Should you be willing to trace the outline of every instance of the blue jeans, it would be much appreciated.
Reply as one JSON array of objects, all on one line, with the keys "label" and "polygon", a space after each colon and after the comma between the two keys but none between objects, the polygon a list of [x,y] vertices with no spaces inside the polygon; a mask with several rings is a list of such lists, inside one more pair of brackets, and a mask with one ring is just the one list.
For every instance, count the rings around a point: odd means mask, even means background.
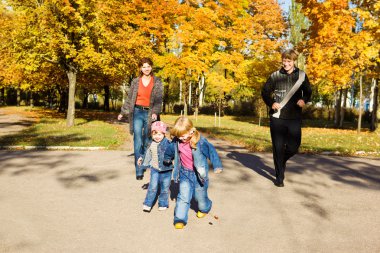
[{"label": "blue jeans", "polygon": [[157,170],[151,167],[150,172],[151,170],[150,177],[150,181],[149,186],[145,200],[143,204],[152,207],[158,191],[158,186],[160,189],[160,194],[158,198],[158,203],[159,207],[168,207],[169,205],[169,189],[171,181],[171,177],[172,171],[168,171],[160,172]]},{"label": "blue jeans", "polygon": [[144,170],[141,165],[140,167],[137,163],[138,158],[144,155],[145,144],[147,143],[148,139],[148,111],[146,110],[140,109],[135,107],[134,110],[133,128],[134,151],[135,162],[136,176],[141,176],[144,174]]},{"label": "blue jeans", "polygon": [[181,222],[182,223],[187,224],[188,216],[188,212],[190,207],[190,203],[193,196],[197,202],[199,211],[203,213],[207,213],[211,210],[212,202],[208,197],[207,191],[208,187],[208,178],[204,181],[203,185],[200,185],[195,172],[187,169],[181,168],[179,178],[180,181],[179,186],[179,192],[176,203],[174,219],[174,224]]}]

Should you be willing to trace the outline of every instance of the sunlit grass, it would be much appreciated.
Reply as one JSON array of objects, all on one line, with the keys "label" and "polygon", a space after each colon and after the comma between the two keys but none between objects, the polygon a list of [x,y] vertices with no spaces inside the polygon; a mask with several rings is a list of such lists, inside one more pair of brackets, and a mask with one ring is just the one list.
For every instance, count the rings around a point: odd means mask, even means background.
[{"label": "sunlit grass", "polygon": [[[60,114],[52,110],[24,107],[3,107],[2,111],[8,114],[14,113],[23,114],[34,121],[32,125],[19,133],[0,137],[0,145],[48,146],[61,146],[104,147],[110,149],[116,149],[127,141],[132,141],[124,126],[115,123],[117,113],[111,113],[82,110],[76,111],[75,127],[66,127],[66,120],[64,114]],[[370,132],[364,129],[359,135],[352,125],[348,125],[348,129],[337,129],[331,128],[332,122],[320,121],[303,121],[301,152],[306,153],[334,152],[343,155],[356,155],[362,151],[367,155],[380,157],[380,130]],[[268,152],[272,151],[270,134],[268,124],[268,119],[263,119],[259,122],[258,118],[248,117],[221,116],[219,128],[219,119],[212,116],[201,115],[196,118],[192,115],[190,117],[197,128],[206,135],[228,141],[235,144],[244,146],[251,151],[260,152]],[[161,120],[172,125],[179,115],[161,115]]]},{"label": "sunlit grass", "polygon": [[[33,115],[28,115],[36,119],[34,124],[18,133],[0,137],[0,145],[4,146],[8,145],[37,146],[59,146],[92,147],[104,147],[108,149],[115,149],[124,143],[128,137],[126,130],[121,125],[113,124],[100,120],[93,120],[90,118],[97,118],[87,114],[86,119],[80,117],[81,113],[78,112],[79,117],[75,119],[75,126],[71,127],[66,127],[66,120],[63,114],[59,114],[51,110],[47,110],[34,109],[30,112],[35,114]],[[23,109],[15,108],[15,113]],[[30,109],[24,108],[25,111]]]},{"label": "sunlit grass", "polygon": [[[363,151],[372,156],[380,156],[377,152],[380,150],[380,130],[373,132],[363,131],[358,135],[356,130],[345,130],[329,128],[321,128],[313,127],[313,121],[306,121],[302,130],[302,142],[300,152],[307,153],[338,152],[342,155],[357,155],[357,152]],[[203,132],[211,136],[229,141],[233,143],[242,145],[252,151],[272,151],[271,140],[267,119],[262,121],[259,127],[258,120],[251,117],[239,117],[225,116],[221,118],[220,127],[218,118],[215,122],[215,117],[200,115],[196,120],[194,116],[189,116],[197,128]],[[172,115],[163,115],[161,119],[172,125],[178,116]],[[316,122],[319,126],[322,122]]]}]

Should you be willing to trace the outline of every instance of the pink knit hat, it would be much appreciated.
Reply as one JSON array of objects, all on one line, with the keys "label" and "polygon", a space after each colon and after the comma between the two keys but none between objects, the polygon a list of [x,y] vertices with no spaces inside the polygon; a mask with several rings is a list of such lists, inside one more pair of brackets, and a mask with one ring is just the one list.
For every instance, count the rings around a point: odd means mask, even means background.
[{"label": "pink knit hat", "polygon": [[153,122],[151,127],[151,131],[155,131],[154,130],[158,132],[166,133],[167,126],[164,122],[160,121],[156,121],[154,122]]}]

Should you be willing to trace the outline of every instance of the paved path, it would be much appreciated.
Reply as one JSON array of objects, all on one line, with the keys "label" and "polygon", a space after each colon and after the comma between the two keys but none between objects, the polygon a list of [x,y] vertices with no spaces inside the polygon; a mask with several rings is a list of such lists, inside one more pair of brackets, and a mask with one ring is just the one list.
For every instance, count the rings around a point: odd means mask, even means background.
[{"label": "paved path", "polygon": [[10,134],[14,134],[18,132],[23,130],[32,125],[35,120],[34,118],[30,117],[31,116],[26,114],[28,113],[20,114],[10,114],[7,109],[6,107],[4,108],[0,108],[0,136],[2,136]]},{"label": "paved path", "polygon": [[[289,164],[284,188],[275,188],[272,183],[271,154],[248,153],[244,150],[235,147],[223,146],[219,150],[226,171],[219,175],[211,174],[209,194],[214,204],[211,214],[202,219],[196,219],[194,211],[190,210],[188,227],[181,231],[175,231],[172,224],[175,201],[171,199],[169,211],[159,212],[156,205],[150,214],[142,212],[142,203],[146,193],[142,186],[148,181],[135,181],[131,153],[120,151],[69,152],[65,151],[0,151],[0,252],[54,253],[63,252],[77,253],[114,252],[314,252],[380,252],[379,232],[380,222],[380,160],[302,155],[296,156]],[[177,192],[174,186],[171,192]]]},{"label": "paved path", "polygon": [[0,253],[84,253],[165,252],[327,252],[380,252],[380,160],[326,156],[297,155],[289,162],[284,188],[275,188],[272,182],[273,175],[271,154],[265,153],[250,153],[243,149],[214,139],[226,171],[219,175],[211,173],[209,193],[214,205],[211,214],[202,219],[197,219],[193,210],[189,211],[189,224],[182,230],[175,230],[172,225],[177,187],[173,184],[169,211],[159,212],[156,205],[150,214],[142,212],[142,203],[146,193],[142,186],[149,181],[146,177],[143,182],[135,180],[132,151],[0,151]]}]

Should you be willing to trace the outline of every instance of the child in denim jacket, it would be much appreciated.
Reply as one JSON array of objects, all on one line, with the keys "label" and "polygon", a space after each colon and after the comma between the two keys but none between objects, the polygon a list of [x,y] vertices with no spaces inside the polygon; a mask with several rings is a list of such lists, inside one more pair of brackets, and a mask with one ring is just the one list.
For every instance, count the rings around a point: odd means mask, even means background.
[{"label": "child in denim jacket", "polygon": [[157,121],[152,124],[151,128],[152,134],[152,138],[148,144],[144,157],[140,157],[137,162],[139,166],[144,166],[150,168],[150,181],[149,186],[145,200],[143,204],[143,211],[150,212],[159,187],[160,187],[160,194],[158,198],[158,210],[162,211],[167,209],[169,204],[169,189],[171,181],[172,170],[173,168],[171,164],[167,166],[163,164],[165,150],[167,149],[171,142],[165,137],[166,130],[167,128],[166,124],[161,121]]},{"label": "child in denim jacket", "polygon": [[194,128],[190,119],[181,116],[176,121],[174,126],[170,132],[173,137],[172,143],[165,152],[164,164],[171,164],[171,161],[174,160],[173,178],[175,182],[179,182],[179,192],[176,203],[174,218],[174,225],[176,229],[182,229],[187,223],[191,199],[194,197],[198,204],[197,218],[203,218],[211,210],[212,202],[208,197],[207,191],[209,183],[208,174],[208,158],[213,165],[214,173],[221,173],[223,169],[221,161],[213,145],[208,142],[206,138],[202,137],[198,131]]}]

